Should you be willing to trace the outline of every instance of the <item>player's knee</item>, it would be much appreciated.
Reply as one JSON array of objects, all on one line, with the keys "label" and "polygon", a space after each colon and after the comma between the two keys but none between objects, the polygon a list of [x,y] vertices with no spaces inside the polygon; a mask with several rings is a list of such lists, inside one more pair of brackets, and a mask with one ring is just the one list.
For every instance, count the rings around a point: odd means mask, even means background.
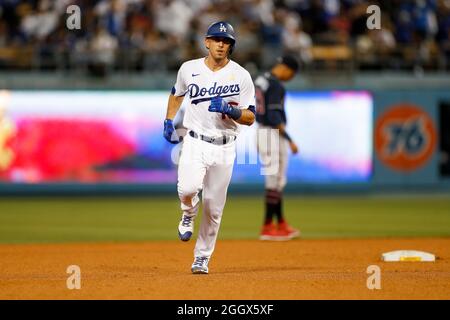
[{"label": "player's knee", "polygon": [[212,223],[220,224],[220,223],[222,216],[223,208],[223,204],[215,203],[212,199],[204,198],[203,201],[204,211],[208,216]]},{"label": "player's knee", "polygon": [[221,212],[213,212],[211,215],[211,219],[214,223],[219,224],[220,224],[222,215]]},{"label": "player's knee", "polygon": [[278,191],[282,191],[285,187],[287,183],[287,179],[283,178],[282,178],[280,182],[279,180],[278,187]]},{"label": "player's knee", "polygon": [[205,211],[207,211],[209,215],[210,220],[213,222],[211,223],[220,224],[222,216],[222,212],[221,208],[205,208]]},{"label": "player's knee", "polygon": [[278,190],[279,188],[279,182],[277,178],[278,177],[272,176],[274,177],[270,176],[266,178],[265,188],[267,189],[274,190]]},{"label": "player's knee", "polygon": [[192,185],[178,185],[178,192],[180,200],[184,203],[185,202],[189,202],[196,196],[199,191],[199,190],[196,186]]},{"label": "player's knee", "polygon": [[222,216],[222,213],[218,211],[216,211],[212,210],[214,211],[209,211],[208,217],[209,219],[209,223],[213,225],[220,225]]}]

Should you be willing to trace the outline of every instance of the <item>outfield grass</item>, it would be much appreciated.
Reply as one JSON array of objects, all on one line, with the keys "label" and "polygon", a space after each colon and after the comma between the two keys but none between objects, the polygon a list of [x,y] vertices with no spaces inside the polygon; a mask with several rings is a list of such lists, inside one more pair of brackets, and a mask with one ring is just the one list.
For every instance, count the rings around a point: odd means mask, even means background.
[{"label": "outfield grass", "polygon": [[[178,200],[176,196],[165,198],[116,198],[112,197],[94,198],[0,198],[0,243],[63,242],[104,241],[177,240],[176,228],[180,217]],[[285,202],[286,217],[291,224],[301,229],[304,238],[390,237],[450,237],[450,197],[421,197],[401,197],[286,197]],[[226,207],[219,237],[223,239],[253,239],[257,237],[263,217],[263,203],[261,198],[253,197],[229,197]]]}]

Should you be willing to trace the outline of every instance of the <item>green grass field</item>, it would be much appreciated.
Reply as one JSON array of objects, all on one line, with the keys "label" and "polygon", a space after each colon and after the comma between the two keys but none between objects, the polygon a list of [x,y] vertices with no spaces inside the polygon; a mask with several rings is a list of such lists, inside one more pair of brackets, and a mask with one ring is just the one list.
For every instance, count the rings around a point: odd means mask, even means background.
[{"label": "green grass field", "polygon": [[[174,197],[149,198],[137,197],[119,198],[109,197],[85,198],[0,198],[0,243],[66,242],[113,241],[177,240],[176,228],[180,217],[178,198]],[[301,229],[303,238],[397,237],[450,237],[450,197],[436,196],[390,197],[303,197],[285,197],[285,207],[286,216],[291,224]],[[223,239],[255,239],[258,235],[263,215],[263,203],[261,198],[253,197],[237,197],[229,196],[226,206],[219,237]]]}]

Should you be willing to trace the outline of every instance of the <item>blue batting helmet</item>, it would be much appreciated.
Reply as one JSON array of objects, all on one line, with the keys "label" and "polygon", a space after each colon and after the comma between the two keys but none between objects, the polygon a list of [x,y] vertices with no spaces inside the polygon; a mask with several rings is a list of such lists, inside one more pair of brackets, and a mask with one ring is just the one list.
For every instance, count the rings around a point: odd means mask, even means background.
[{"label": "blue batting helmet", "polygon": [[214,37],[220,37],[227,38],[231,40],[230,54],[232,53],[236,41],[235,38],[235,34],[232,25],[227,22],[223,21],[219,21],[211,24],[208,29],[205,37],[207,38]]}]

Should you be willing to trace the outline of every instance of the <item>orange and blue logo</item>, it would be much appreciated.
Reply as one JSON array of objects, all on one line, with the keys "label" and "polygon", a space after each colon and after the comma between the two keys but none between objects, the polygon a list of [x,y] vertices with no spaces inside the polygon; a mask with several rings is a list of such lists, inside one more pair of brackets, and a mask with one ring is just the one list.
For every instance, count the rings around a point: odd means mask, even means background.
[{"label": "orange and blue logo", "polygon": [[405,103],[392,106],[383,114],[378,119],[375,128],[375,147],[377,156],[382,163],[395,170],[405,172],[411,172],[423,166],[432,156],[437,144],[437,136],[434,124],[429,114],[420,108],[411,104]]}]

